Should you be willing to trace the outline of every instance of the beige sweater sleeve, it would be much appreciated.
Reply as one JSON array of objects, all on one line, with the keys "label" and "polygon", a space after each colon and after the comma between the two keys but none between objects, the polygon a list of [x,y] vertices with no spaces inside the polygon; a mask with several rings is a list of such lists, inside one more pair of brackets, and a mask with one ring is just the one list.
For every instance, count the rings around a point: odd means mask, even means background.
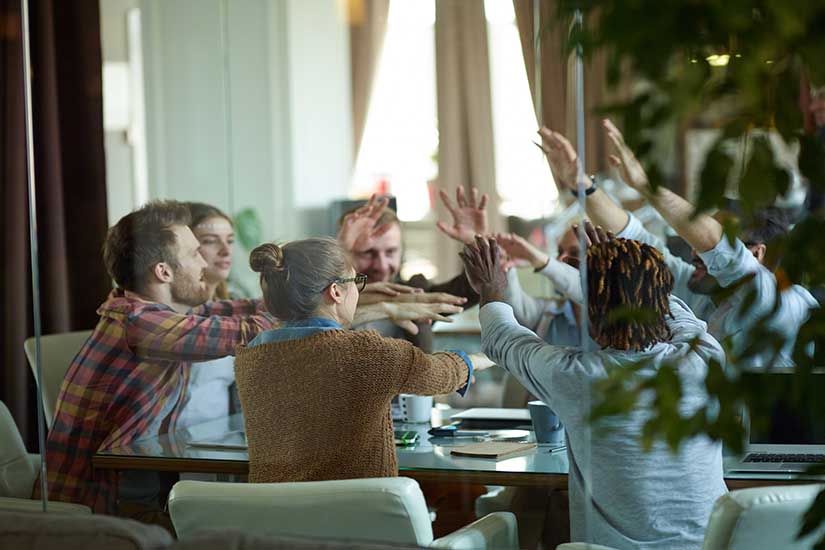
[{"label": "beige sweater sleeve", "polygon": [[398,344],[398,364],[405,367],[401,369],[402,381],[397,393],[409,393],[421,395],[436,395],[450,393],[464,387],[468,382],[469,369],[464,360],[455,353],[443,352],[427,354],[409,342],[399,340],[395,340]]}]

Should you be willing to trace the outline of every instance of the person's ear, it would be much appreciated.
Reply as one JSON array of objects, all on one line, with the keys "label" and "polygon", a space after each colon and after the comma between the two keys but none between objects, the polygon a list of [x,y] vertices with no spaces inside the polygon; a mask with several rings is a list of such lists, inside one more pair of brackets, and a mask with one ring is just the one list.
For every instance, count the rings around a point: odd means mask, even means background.
[{"label": "person's ear", "polygon": [[755,257],[760,262],[758,263],[763,263],[766,255],[767,248],[764,243],[758,243],[760,244],[753,245],[750,249]]},{"label": "person's ear", "polygon": [[331,283],[324,291],[324,295],[330,302],[338,304],[342,303],[344,300],[344,294],[342,287],[337,283]]},{"label": "person's ear", "polygon": [[173,281],[174,275],[170,265],[164,262],[159,262],[153,266],[151,271],[153,276],[158,282],[163,283],[169,283]]}]

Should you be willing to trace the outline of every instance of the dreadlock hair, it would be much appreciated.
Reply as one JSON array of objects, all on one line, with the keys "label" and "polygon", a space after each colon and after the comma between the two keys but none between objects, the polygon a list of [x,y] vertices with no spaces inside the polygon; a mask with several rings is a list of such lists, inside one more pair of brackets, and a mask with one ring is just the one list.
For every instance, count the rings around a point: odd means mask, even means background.
[{"label": "dreadlock hair", "polygon": [[666,315],[670,315],[669,295],[673,287],[673,276],[664,261],[663,255],[655,248],[634,240],[615,238],[590,246],[587,251],[588,310],[594,340],[602,346],[622,350],[641,351],[658,342],[667,341],[672,337],[666,322]]}]

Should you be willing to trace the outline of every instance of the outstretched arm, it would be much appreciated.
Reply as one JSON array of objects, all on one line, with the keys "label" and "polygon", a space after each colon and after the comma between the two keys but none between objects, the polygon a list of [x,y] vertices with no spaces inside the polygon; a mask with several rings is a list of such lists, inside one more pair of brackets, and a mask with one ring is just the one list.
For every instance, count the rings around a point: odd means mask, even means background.
[{"label": "outstretched arm", "polygon": [[603,124],[615,153],[609,157],[610,162],[619,169],[626,183],[641,193],[676,232],[696,250],[701,253],[712,249],[722,240],[723,230],[721,224],[711,217],[703,214],[693,217],[694,207],[685,199],[667,189],[660,186],[654,191],[650,188],[647,176],[638,160],[624,141],[623,136],[610,120],[606,119]]},{"label": "outstretched arm", "polygon": [[[561,134],[544,127],[539,132],[543,140],[542,149],[546,154],[556,182],[561,191],[577,191],[577,181],[581,181],[585,189],[589,189],[594,185],[580,167],[577,154],[571,143]],[[603,191],[598,188],[586,198],[586,211],[588,216],[594,224],[614,233],[620,233],[628,223],[628,213]]]},{"label": "outstretched arm", "polygon": [[[571,266],[552,258],[520,236],[512,233],[504,234],[499,233],[495,236],[498,243],[511,260],[524,261],[530,264],[536,272],[541,273],[551,281],[556,291],[575,302],[580,303],[582,299],[581,284],[578,270]],[[518,312],[516,305],[508,301],[514,308]]]},{"label": "outstretched arm", "polygon": [[453,322],[447,315],[459,313],[463,310],[460,306],[444,303],[388,302],[371,304],[357,307],[352,325],[357,326],[381,319],[389,319],[395,324],[411,334],[418,334],[418,328],[414,322],[418,321],[434,321]]}]

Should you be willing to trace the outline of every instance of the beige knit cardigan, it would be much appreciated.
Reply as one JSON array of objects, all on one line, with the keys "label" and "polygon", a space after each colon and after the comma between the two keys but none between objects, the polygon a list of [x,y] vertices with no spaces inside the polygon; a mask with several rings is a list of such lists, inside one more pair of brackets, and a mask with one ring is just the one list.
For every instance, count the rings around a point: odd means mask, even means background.
[{"label": "beige knit cardigan", "polygon": [[250,461],[249,482],[283,482],[395,476],[398,472],[390,410],[391,398],[400,393],[431,395],[448,393],[463,387],[468,381],[468,367],[459,355],[452,353],[426,354],[406,341],[382,337],[375,331],[326,330],[305,338],[238,348],[235,363],[236,382],[244,414]]}]

